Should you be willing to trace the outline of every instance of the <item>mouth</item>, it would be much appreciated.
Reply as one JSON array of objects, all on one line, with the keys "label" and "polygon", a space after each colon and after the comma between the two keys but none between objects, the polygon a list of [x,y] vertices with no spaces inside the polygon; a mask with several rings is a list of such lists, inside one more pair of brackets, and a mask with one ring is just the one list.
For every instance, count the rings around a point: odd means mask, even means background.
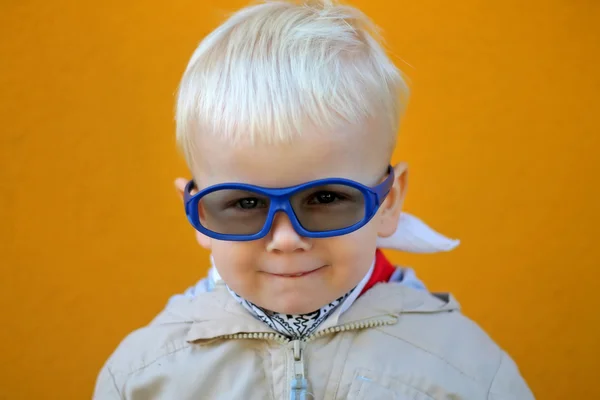
[{"label": "mouth", "polygon": [[327,267],[327,265],[323,265],[323,266],[317,268],[313,270],[303,272],[287,274],[267,273],[269,275],[282,278],[286,278],[291,279],[303,277],[310,275],[326,267]]}]

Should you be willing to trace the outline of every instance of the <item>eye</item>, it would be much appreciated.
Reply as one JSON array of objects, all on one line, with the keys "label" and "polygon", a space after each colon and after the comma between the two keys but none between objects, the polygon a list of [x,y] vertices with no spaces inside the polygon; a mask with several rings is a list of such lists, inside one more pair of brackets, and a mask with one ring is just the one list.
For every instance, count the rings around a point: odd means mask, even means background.
[{"label": "eye", "polygon": [[261,207],[265,207],[265,202],[256,198],[245,198],[238,200],[235,204],[236,207],[247,210],[253,209]]},{"label": "eye", "polygon": [[315,193],[308,199],[307,203],[312,205],[313,204],[329,204],[334,202],[337,200],[341,200],[341,197],[337,194],[333,192],[327,191],[320,191]]}]

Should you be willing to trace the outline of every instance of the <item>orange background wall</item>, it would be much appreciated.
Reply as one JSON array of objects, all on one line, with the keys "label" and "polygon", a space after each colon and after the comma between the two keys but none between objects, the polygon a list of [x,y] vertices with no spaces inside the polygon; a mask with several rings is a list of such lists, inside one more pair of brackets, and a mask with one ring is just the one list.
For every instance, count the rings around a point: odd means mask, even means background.
[{"label": "orange background wall", "polygon": [[[172,179],[187,172],[174,147],[173,96],[181,74],[197,42],[220,22],[222,13],[246,3],[232,0],[121,1],[2,1],[0,5],[0,262],[1,268],[0,399],[89,399],[99,368],[125,334],[149,321],[164,305],[169,296],[195,282],[206,270],[207,254],[197,248],[172,185]],[[395,159],[406,159],[413,168],[407,208],[442,231],[464,241],[456,252],[435,256],[392,254],[394,262],[413,266],[433,290],[451,290],[462,303],[465,313],[477,320],[517,361],[539,399],[600,399],[598,361],[600,357],[599,230],[600,123],[600,3],[594,0],[410,1],[355,1],[383,28],[400,65],[411,78],[414,93]]]}]

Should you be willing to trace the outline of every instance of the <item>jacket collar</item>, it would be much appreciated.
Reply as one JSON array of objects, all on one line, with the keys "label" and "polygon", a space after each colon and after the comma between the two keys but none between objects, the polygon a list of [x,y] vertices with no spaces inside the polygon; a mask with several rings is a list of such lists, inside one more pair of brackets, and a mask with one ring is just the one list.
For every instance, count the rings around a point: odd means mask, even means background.
[{"label": "jacket collar", "polygon": [[[186,339],[188,341],[208,340],[223,336],[241,333],[275,333],[272,329],[255,318],[233,299],[226,289],[218,288],[211,292],[202,293],[192,299],[181,298],[171,303],[151,324],[157,325],[178,324],[190,324]],[[355,301],[353,305],[334,322],[333,326],[337,326],[390,316],[397,317],[402,314],[419,313],[436,313],[459,310],[460,306],[452,296],[447,294],[436,295],[395,283],[382,283],[375,286]]]}]

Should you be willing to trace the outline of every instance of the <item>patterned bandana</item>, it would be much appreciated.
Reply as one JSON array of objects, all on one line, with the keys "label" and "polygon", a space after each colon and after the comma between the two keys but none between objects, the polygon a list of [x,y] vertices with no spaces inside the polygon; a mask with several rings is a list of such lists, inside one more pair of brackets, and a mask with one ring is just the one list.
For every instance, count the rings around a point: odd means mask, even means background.
[{"label": "patterned bandana", "polygon": [[274,312],[267,310],[252,303],[244,299],[227,287],[232,296],[245,308],[253,315],[272,329],[290,339],[295,340],[304,338],[315,332],[319,325],[345,301],[356,289],[352,290],[343,296],[337,299],[316,311],[306,314],[293,315]]}]

